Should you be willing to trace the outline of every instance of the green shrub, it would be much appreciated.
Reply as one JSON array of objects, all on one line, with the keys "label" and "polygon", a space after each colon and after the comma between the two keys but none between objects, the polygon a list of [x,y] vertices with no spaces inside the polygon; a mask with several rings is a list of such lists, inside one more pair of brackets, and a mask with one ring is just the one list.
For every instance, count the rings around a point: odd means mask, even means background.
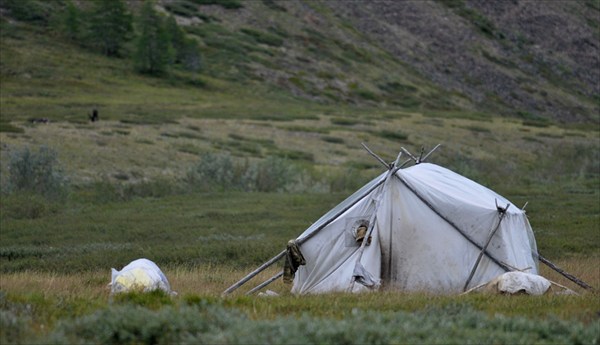
[{"label": "green shrub", "polygon": [[330,136],[325,136],[321,138],[321,139],[326,142],[338,144],[342,144],[345,142],[343,138],[336,137]]},{"label": "green shrub", "polygon": [[445,307],[428,308],[414,313],[404,311],[388,312],[355,309],[351,314],[342,319],[327,318],[304,315],[297,317],[282,317],[271,320],[255,320],[236,310],[213,304],[209,301],[200,299],[198,304],[178,307],[169,306],[156,311],[136,306],[121,306],[99,311],[91,315],[72,320],[65,320],[44,341],[50,343],[111,343],[170,344],[174,343],[215,344],[379,344],[399,343],[442,344],[476,343],[481,344],[525,344],[534,343],[571,344],[596,343],[600,325],[595,321],[586,326],[580,323],[554,319],[544,320],[535,320],[518,317],[490,316],[463,305],[451,304]]},{"label": "green shrub", "polygon": [[289,190],[295,182],[299,172],[297,168],[284,159],[274,156],[269,157],[261,162],[234,162],[230,155],[214,154],[207,153],[203,155],[198,163],[190,169],[186,177],[185,182],[192,190],[205,191],[215,191],[238,190],[249,192],[259,191],[260,192],[272,192]]},{"label": "green shrub", "polygon": [[223,155],[207,153],[201,156],[201,158],[198,163],[189,170],[186,179],[188,185],[197,190],[206,191],[214,191],[231,189],[234,175],[233,167],[233,162],[230,155]]},{"label": "green shrub", "polygon": [[186,17],[190,18],[196,16],[201,15],[198,10],[197,6],[195,4],[185,1],[177,1],[165,4],[164,7],[167,11],[171,13],[179,16]]},{"label": "green shrub", "polygon": [[255,39],[258,43],[262,43],[268,45],[278,47],[283,45],[283,39],[276,35],[256,30],[247,28],[242,28],[241,32]]},{"label": "green shrub", "polygon": [[67,192],[68,181],[65,175],[59,166],[57,152],[42,145],[37,152],[33,152],[26,148],[11,152],[8,167],[8,180],[4,189],[9,193],[25,192],[40,195],[50,199],[56,200],[64,198]]},{"label": "green shrub", "polygon": [[283,5],[282,7],[281,2],[277,3],[279,2],[275,0],[262,0],[262,1],[264,5],[272,10],[284,12],[287,12],[287,10]]},{"label": "green shrub", "polygon": [[380,132],[379,131],[379,136],[386,139],[390,140],[399,141],[406,141],[408,138],[408,134],[406,134],[400,131],[384,130]]},{"label": "green shrub", "polygon": [[10,311],[0,310],[0,344],[24,344],[28,342],[26,340],[28,335],[30,335],[29,326],[25,317],[21,317]]},{"label": "green shrub", "polygon": [[298,172],[293,165],[283,159],[275,157],[270,157],[257,165],[255,179],[255,187],[257,191],[264,192],[268,192],[283,191],[287,190],[294,181]]},{"label": "green shrub", "polygon": [[238,9],[243,7],[242,3],[238,0],[190,0],[190,1],[199,5],[217,5],[221,6],[226,9]]},{"label": "green shrub", "polygon": [[355,94],[359,97],[365,100],[376,101],[378,98],[378,96],[373,92],[369,90],[365,89],[360,89],[355,91]]},{"label": "green shrub", "polygon": [[2,0],[0,3],[0,7],[8,10],[9,15],[18,20],[19,20],[37,23],[44,25],[48,24],[54,7],[58,2],[53,3],[51,2],[31,0]]},{"label": "green shrub", "polygon": [[517,114],[519,117],[523,119],[523,123],[522,121],[523,126],[540,127],[547,127],[551,125],[553,123],[548,119],[540,116],[526,111],[518,111]]}]

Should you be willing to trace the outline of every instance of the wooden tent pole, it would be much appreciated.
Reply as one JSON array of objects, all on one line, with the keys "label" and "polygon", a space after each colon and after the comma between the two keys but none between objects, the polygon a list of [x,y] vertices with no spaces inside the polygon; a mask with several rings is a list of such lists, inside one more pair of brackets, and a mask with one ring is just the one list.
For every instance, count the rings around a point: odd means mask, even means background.
[{"label": "wooden tent pole", "polygon": [[284,271],[282,270],[277,274],[247,292],[246,295],[250,295],[255,292],[265,287],[282,276],[283,276]]},{"label": "wooden tent pole", "polygon": [[418,164],[419,161],[418,158],[411,154],[408,150],[403,147],[401,147],[402,152],[403,151],[410,157]]},{"label": "wooden tent pole", "polygon": [[367,147],[367,145],[363,143],[360,144],[367,150],[367,152],[370,154],[378,160],[382,165],[386,166],[386,167],[388,170],[392,168],[392,166],[388,163],[386,162],[380,157]]},{"label": "wooden tent pole", "polygon": [[435,150],[441,146],[441,144],[439,144],[437,145],[424,156],[421,160],[421,162],[425,161]]},{"label": "wooden tent pole", "polygon": [[[317,234],[321,230],[331,223],[348,210],[371,193],[375,189],[385,182],[384,178],[369,189],[352,203],[337,213],[316,229],[312,232],[303,238],[297,239],[296,243],[300,245]],[[287,250],[283,250],[283,251],[250,273],[239,281],[228,288],[222,293],[222,296],[229,294],[255,276],[259,273],[279,260],[286,255]],[[400,168],[396,168],[393,173],[397,172]]]},{"label": "wooden tent pole", "polygon": [[549,267],[565,277],[585,289],[589,289],[593,290],[594,288],[576,277],[564,271],[544,257],[541,254],[537,253],[538,259]]},{"label": "wooden tent pole", "polygon": [[230,293],[241,286],[259,273],[273,264],[286,255],[287,250],[284,250],[266,262],[243,278],[239,281],[228,288],[222,293],[222,296],[226,295]]},{"label": "wooden tent pole", "polygon": [[510,207],[510,202],[505,208],[501,208],[497,206],[497,208],[500,213],[498,223],[494,229],[491,232],[477,259],[463,288],[463,291],[466,291],[470,282],[474,275],[483,255],[490,243],[493,237],[499,228],[508,208]]}]

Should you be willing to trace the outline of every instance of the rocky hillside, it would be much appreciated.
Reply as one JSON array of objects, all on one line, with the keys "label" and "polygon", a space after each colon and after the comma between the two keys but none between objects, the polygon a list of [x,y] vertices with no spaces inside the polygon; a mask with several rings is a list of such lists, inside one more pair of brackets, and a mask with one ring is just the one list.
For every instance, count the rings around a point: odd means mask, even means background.
[{"label": "rocky hillside", "polygon": [[[238,66],[236,72],[247,69],[250,76],[290,90],[298,95],[324,101],[360,102],[364,101],[410,107],[441,109],[456,108],[515,115],[530,119],[542,117],[565,122],[598,121],[600,83],[599,53],[600,25],[600,4],[599,0],[576,1],[548,1],[526,0],[496,1],[336,1],[240,1],[237,6],[218,5],[229,1],[162,0],[161,5],[178,17],[179,22],[188,25],[189,32],[198,36],[208,50],[231,51],[229,63]],[[248,46],[248,38],[259,41],[260,48]],[[205,6],[200,3],[218,3]]]},{"label": "rocky hillside", "polygon": [[[515,116],[530,121],[555,121],[561,123],[598,123],[600,110],[600,0],[500,0],[496,1],[458,0],[351,1],[345,0],[155,0],[155,6],[163,13],[174,16],[178,24],[199,44],[203,60],[201,77],[237,85],[257,85],[293,95],[298,99],[324,104],[363,105],[399,109],[439,115],[449,111],[467,113]],[[44,21],[51,27],[70,1],[1,0],[0,15],[6,32],[22,17],[33,23]],[[138,13],[142,1],[127,0],[130,11]],[[71,0],[81,9],[90,8],[88,0]],[[45,28],[41,32],[48,33],[46,44],[58,38]],[[14,69],[10,61],[5,63],[5,70]],[[11,51],[20,49],[18,45],[10,47]],[[37,8],[39,13],[28,13]]]}]

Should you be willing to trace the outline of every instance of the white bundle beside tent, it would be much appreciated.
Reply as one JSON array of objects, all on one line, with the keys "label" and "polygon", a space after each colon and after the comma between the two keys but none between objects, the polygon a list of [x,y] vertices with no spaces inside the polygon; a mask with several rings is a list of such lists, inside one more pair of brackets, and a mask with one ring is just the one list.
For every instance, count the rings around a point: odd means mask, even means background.
[{"label": "white bundle beside tent", "polygon": [[[524,271],[533,275],[538,275],[538,259],[585,288],[591,287],[558,268],[538,253],[532,229],[524,211],[497,193],[469,179],[438,165],[422,162],[428,156],[416,158],[403,148],[416,164],[403,170],[398,163],[400,156],[390,165],[364,147],[389,169],[387,170],[324,215],[292,242],[292,247],[300,251],[303,258],[293,280],[292,292],[297,294],[322,293],[338,291],[355,292],[374,290],[381,288],[442,293],[457,293],[491,281],[505,272]],[[260,272],[286,255],[285,250],[226,290],[223,294],[228,294]],[[284,274],[282,272],[247,292],[256,292]]]},{"label": "white bundle beside tent", "polygon": [[171,289],[170,285],[166,277],[157,265],[150,260],[142,258],[133,261],[127,265],[120,271],[111,268],[111,283],[109,284],[112,294],[116,293],[136,291],[147,292],[157,290],[162,290],[170,294],[176,294]]}]

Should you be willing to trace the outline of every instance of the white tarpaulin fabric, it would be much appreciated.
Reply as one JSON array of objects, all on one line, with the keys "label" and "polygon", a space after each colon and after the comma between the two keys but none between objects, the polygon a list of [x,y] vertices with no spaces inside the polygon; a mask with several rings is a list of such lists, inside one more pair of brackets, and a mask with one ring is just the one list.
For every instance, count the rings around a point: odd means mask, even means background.
[{"label": "white tarpaulin fabric", "polygon": [[142,258],[133,261],[127,265],[120,271],[113,268],[111,270],[111,281],[110,285],[112,294],[116,293],[134,291],[143,291],[145,292],[157,290],[162,290],[168,293],[172,293],[169,283],[166,277],[157,265],[153,262],[147,259]]},{"label": "white tarpaulin fabric", "polygon": [[551,282],[543,277],[537,275],[516,271],[512,272],[507,272],[495,278],[495,279],[488,283],[485,289],[501,293],[512,294],[517,294],[522,293],[530,295],[542,295],[546,293],[551,286]]},{"label": "white tarpaulin fabric", "polygon": [[[499,264],[520,269],[531,267],[531,273],[537,274],[537,262],[532,254],[537,252],[534,236],[525,213],[498,194],[454,172],[433,164],[422,163],[399,171],[388,179],[385,172],[330,211],[299,236],[297,240],[307,237],[324,224],[334,215],[351,205],[349,209],[303,243],[300,248],[307,262],[296,271],[292,292],[300,294],[339,291],[363,291],[379,287],[379,281],[383,287],[405,290],[423,290],[444,293],[461,292],[481,249],[494,229],[498,228],[486,250],[494,260],[485,255],[479,264],[469,286],[485,283],[507,271]],[[367,222],[372,222],[372,239],[360,256],[360,245],[354,238],[356,224]],[[502,220],[497,205],[503,208],[509,206]],[[370,190],[368,196],[359,199]]]}]

